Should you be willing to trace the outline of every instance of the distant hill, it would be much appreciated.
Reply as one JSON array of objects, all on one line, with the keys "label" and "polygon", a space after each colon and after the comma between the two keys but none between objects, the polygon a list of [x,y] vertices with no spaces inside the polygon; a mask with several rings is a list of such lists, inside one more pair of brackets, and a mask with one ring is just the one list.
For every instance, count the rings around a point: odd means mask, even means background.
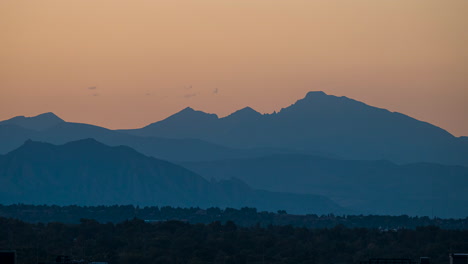
[{"label": "distant hill", "polygon": [[18,116],[4,121],[0,121],[0,126],[5,125],[15,125],[26,129],[31,130],[41,131],[52,127],[56,125],[65,122],[53,113],[49,112],[50,113],[45,113],[32,117]]},{"label": "distant hill", "polygon": [[[188,139],[190,138],[179,139],[151,137],[142,137],[111,130],[97,126],[86,124],[66,122],[52,114],[48,113],[33,117],[18,117],[8,120],[0,122],[0,154],[5,154],[19,147],[28,139],[56,144],[63,144],[69,142],[88,138],[92,138],[109,145],[113,146],[124,145],[129,146],[146,155],[166,160],[175,161],[201,161],[223,159],[256,157],[278,153],[296,153],[296,151],[280,149],[265,148],[261,149],[234,149],[211,143],[198,139]],[[51,123],[49,119],[43,119],[48,116],[54,116],[53,120],[62,120],[59,122]],[[43,128],[39,131],[31,128]],[[20,120],[18,123],[11,120]]]},{"label": "distant hill", "polygon": [[39,137],[40,132],[25,128],[17,125],[0,122],[0,154],[4,154],[17,148],[23,144],[27,139],[35,139]]},{"label": "distant hill", "polygon": [[343,160],[304,155],[276,155],[261,158],[192,163],[182,163],[183,166],[194,171],[207,178],[224,179],[236,177],[253,187],[273,191],[283,191],[297,193],[312,193],[324,195],[356,211],[370,214],[411,215],[468,218],[468,167],[423,163],[400,165],[386,161],[367,161]]},{"label": "distant hill", "polygon": [[192,206],[209,207],[213,206],[238,208],[243,206],[256,207],[262,210],[285,210],[296,213],[337,213],[347,211],[323,196],[282,193],[254,190],[239,180],[210,181],[180,166],[168,162],[145,156],[128,147],[123,146],[109,147],[90,138],[58,146],[46,143],[28,141],[19,148],[5,155],[0,157],[0,204],[21,203],[71,205],[110,205],[114,204],[155,205],[161,206],[166,205],[188,207]]},{"label": "distant hill", "polygon": [[384,159],[400,163],[419,162],[433,162],[454,165],[468,165],[468,147],[466,140],[455,137],[446,131],[429,123],[423,122],[402,114],[370,106],[346,97],[339,97],[328,95],[322,92],[309,92],[306,97],[274,114],[261,114],[250,108],[240,110],[224,118],[187,108],[164,120],[149,125],[143,128],[122,131],[131,134],[141,136],[152,136],[168,138],[194,138],[233,148],[270,148],[289,149],[303,152],[330,153],[343,158],[366,160],[379,160]]}]

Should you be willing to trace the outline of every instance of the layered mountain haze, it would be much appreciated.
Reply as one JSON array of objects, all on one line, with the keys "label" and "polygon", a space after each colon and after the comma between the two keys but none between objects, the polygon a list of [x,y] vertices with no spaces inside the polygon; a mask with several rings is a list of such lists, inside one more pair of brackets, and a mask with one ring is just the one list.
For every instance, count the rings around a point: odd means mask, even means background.
[{"label": "layered mountain haze", "polygon": [[172,163],[145,156],[128,147],[123,146],[109,147],[90,138],[58,146],[52,144],[29,141],[17,149],[0,158],[0,202],[4,204],[10,203],[101,205],[123,204],[195,207],[209,207],[213,206],[238,208],[246,206],[275,211],[285,209],[295,213],[342,213],[348,211],[322,196],[281,193],[254,190],[238,180],[208,181],[193,172]]},{"label": "layered mountain haze", "polygon": [[142,137],[128,134],[88,124],[75,123],[62,121],[49,126],[45,129],[40,131],[33,130],[29,128],[36,124],[40,123],[36,118],[42,117],[43,115],[24,119],[25,122],[17,123],[13,123],[8,121],[18,119],[14,118],[0,123],[0,154],[4,154],[17,148],[23,144],[23,142],[29,139],[57,144],[63,144],[71,141],[92,138],[109,145],[114,146],[124,145],[129,146],[146,155],[166,160],[175,161],[201,161],[223,159],[238,158],[257,157],[274,153],[296,153],[295,151],[282,149],[262,148],[264,149],[242,149],[230,148],[198,139],[182,138],[176,139],[172,138],[150,137]]},{"label": "layered mountain haze", "polygon": [[66,122],[60,118],[53,113],[49,112],[32,117],[19,116],[0,122],[0,126],[3,125],[15,125],[26,129],[40,131],[53,127],[64,122]]},{"label": "layered mountain haze", "polygon": [[[102,204],[126,203],[147,204],[165,204],[185,206],[253,206],[267,210],[285,209],[291,212],[324,213],[352,210],[357,213],[422,215],[445,217],[466,217],[468,210],[468,137],[455,137],[443,129],[402,114],[370,106],[348,98],[328,95],[322,92],[309,92],[306,97],[276,113],[262,114],[249,107],[244,108],[222,118],[189,107],[163,120],[139,129],[123,130],[112,130],[93,125],[67,122],[51,113],[44,114],[34,117],[17,117],[0,122],[0,155],[0,169],[2,180],[0,203],[24,202]],[[33,141],[63,145],[57,146]]]},{"label": "layered mountain haze", "polygon": [[326,196],[343,205],[353,209],[357,212],[369,214],[386,214],[399,215],[404,214],[463,218],[467,216],[468,208],[468,167],[443,165],[427,163],[419,163],[400,165],[386,161],[368,161],[344,160],[305,155],[291,155],[277,155],[258,158],[192,163],[183,163],[182,165],[208,178],[223,179],[234,177],[241,179],[254,188],[260,188],[272,191],[284,191],[296,193],[314,193]]},{"label": "layered mountain haze", "polygon": [[248,108],[236,112],[229,116],[222,118],[188,108],[164,120],[149,125],[140,129],[123,131],[134,135],[163,137],[172,138],[195,138],[234,148],[270,148],[291,149],[301,152],[329,153],[343,158],[356,159],[378,160],[383,159],[400,163],[417,162],[433,162],[454,165],[468,165],[468,147],[462,141],[439,127],[423,122],[402,114],[370,106],[346,97],[339,97],[328,95],[322,92],[309,92],[306,97],[276,113],[260,115],[252,109]]},{"label": "layered mountain haze", "polygon": [[65,123],[61,118],[52,113],[45,113],[32,117],[18,116],[4,121],[0,121],[0,154],[4,154],[17,148],[27,139],[39,139],[42,137],[43,131]]}]

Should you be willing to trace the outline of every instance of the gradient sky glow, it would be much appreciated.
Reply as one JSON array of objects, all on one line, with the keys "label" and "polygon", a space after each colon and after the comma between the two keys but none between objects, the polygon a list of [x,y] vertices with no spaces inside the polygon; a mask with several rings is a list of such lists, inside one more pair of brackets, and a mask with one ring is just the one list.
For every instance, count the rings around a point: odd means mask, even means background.
[{"label": "gradient sky glow", "polygon": [[457,136],[468,135],[468,0],[193,0],[189,1],[175,0],[2,0],[0,7],[0,120],[19,115],[33,116],[45,112],[53,112],[68,121],[89,123],[111,128],[135,128],[163,119],[187,106],[223,116],[248,105],[262,113],[277,111],[304,97],[307,91],[322,90],[329,94],[349,97],[379,107],[400,112],[441,127]]}]

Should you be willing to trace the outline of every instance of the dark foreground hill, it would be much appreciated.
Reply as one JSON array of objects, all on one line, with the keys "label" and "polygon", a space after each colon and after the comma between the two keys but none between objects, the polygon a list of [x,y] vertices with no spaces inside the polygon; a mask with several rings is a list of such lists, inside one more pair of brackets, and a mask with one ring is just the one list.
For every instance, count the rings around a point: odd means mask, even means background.
[{"label": "dark foreground hill", "polygon": [[208,181],[202,177],[180,166],[168,162],[145,156],[128,147],[109,147],[90,138],[57,146],[52,144],[29,141],[19,148],[5,155],[0,157],[0,203],[7,204],[11,203],[100,205],[127,204],[141,205],[176,206],[188,207],[192,206],[209,207],[213,206],[226,207],[257,207],[263,210],[278,210],[282,209],[298,213],[319,213],[344,212],[345,210],[323,196],[293,194],[254,190],[238,180]]},{"label": "dark foreground hill", "polygon": [[183,163],[184,167],[188,168],[208,178],[223,179],[234,177],[238,178],[255,188],[259,188],[272,191],[282,190],[287,192],[320,194],[331,198],[340,203],[363,213],[399,215],[403,214],[424,216],[457,217],[463,218],[468,216],[468,167],[458,166],[450,166],[428,163],[419,163],[400,165],[386,161],[366,161],[344,160],[305,155],[277,155],[268,157],[193,163]]},{"label": "dark foreground hill", "polygon": [[468,165],[468,144],[466,140],[455,137],[446,131],[428,123],[420,121],[400,113],[370,106],[346,97],[339,97],[328,95],[322,92],[309,92],[306,97],[276,113],[263,115],[250,108],[240,110],[224,118],[187,108],[161,121],[149,125],[143,128],[123,131],[134,135],[176,138],[195,138],[234,148],[279,148],[291,149],[304,152],[330,153],[343,158],[363,160],[388,160],[399,163],[418,162],[432,162],[453,165]]},{"label": "dark foreground hill", "polygon": [[417,260],[422,256],[430,257],[432,263],[449,264],[449,252],[465,252],[468,247],[468,230],[445,230],[434,227],[423,227],[413,230],[403,229],[384,232],[378,229],[350,229],[340,226],[329,229],[318,229],[296,228],[289,226],[271,226],[264,228],[258,226],[246,228],[237,226],[234,222],[203,224],[192,224],[175,221],[148,223],[138,219],[122,222],[118,224],[104,223],[83,219],[80,224],[51,223],[47,224],[31,224],[12,219],[0,218],[0,247],[17,249],[18,264],[51,261],[58,255],[67,254],[78,260],[83,259],[87,261],[104,261],[114,264],[126,264],[219,263],[235,264],[254,263],[286,264],[309,263],[319,264],[340,263],[357,263],[373,258],[409,258]]}]

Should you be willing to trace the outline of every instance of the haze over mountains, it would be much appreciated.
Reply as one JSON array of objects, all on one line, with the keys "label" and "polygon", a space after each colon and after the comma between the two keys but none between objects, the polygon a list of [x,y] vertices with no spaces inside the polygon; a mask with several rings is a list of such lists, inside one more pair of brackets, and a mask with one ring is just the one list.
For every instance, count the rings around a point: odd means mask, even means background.
[{"label": "haze over mountains", "polygon": [[60,144],[86,138],[94,138],[108,145],[128,145],[147,155],[175,161],[200,161],[252,157],[257,157],[270,154],[291,153],[302,153],[350,159],[387,160],[399,163],[420,162],[433,162],[451,165],[468,165],[468,141],[463,137],[457,138],[440,128],[404,115],[373,107],[348,98],[327,95],[322,92],[309,92],[306,97],[277,113],[263,115],[248,107],[240,110],[224,118],[187,108],[163,120],[139,129],[115,131],[92,125],[65,122],[50,112],[33,118],[17,117],[0,122],[0,134],[5,140],[0,141],[0,153],[6,153],[21,145],[26,139],[31,139]]},{"label": "haze over mountains", "polygon": [[[2,195],[0,202],[33,201],[42,198],[29,196],[21,189],[33,190],[37,188],[51,195],[44,202],[58,201],[68,203],[76,200],[84,204],[113,203],[173,203],[170,205],[198,206],[219,204],[242,206],[245,202],[263,208],[279,208],[283,205],[292,212],[318,213],[308,210],[307,202],[330,206],[330,212],[344,209],[324,198],[325,203],[317,202],[317,194],[331,198],[334,202],[355,212],[387,214],[430,215],[448,217],[466,217],[468,213],[468,140],[464,137],[457,138],[441,128],[401,114],[370,106],[348,98],[328,95],[322,92],[310,92],[302,99],[276,113],[262,115],[248,106],[224,118],[187,108],[163,120],[139,129],[125,130],[112,130],[92,125],[66,122],[49,112],[32,118],[18,117],[0,122],[0,154],[8,154],[1,158],[0,175],[11,192]],[[47,186],[75,186],[79,195],[61,199],[63,193]],[[97,181],[90,190],[75,179],[81,178],[89,182]],[[151,190],[168,189],[172,193],[151,196]],[[131,186],[126,197],[119,197],[117,191],[126,186]],[[197,191],[191,190],[187,179],[196,179]],[[45,162],[38,162],[43,158],[24,154],[29,152],[51,158]],[[110,146],[129,146],[137,151],[122,147],[109,147],[88,139],[89,137]],[[65,145],[55,146],[30,141],[24,144],[27,139]],[[85,157],[86,150],[96,160],[104,159],[102,164]],[[101,190],[106,195],[98,195],[100,185],[117,186]],[[66,174],[76,180],[60,178],[61,174]],[[224,181],[218,183],[206,181],[213,178]],[[232,177],[240,179],[248,184],[229,179]],[[29,179],[38,184],[28,186]],[[76,154],[80,161],[71,161]],[[175,162],[177,166],[159,159]],[[155,180],[162,175],[165,181]],[[277,194],[278,191],[296,194]],[[172,169],[160,169],[166,165]],[[252,188],[265,190],[255,192]],[[116,176],[117,183],[111,181]],[[102,157],[93,153],[102,153]],[[113,162],[119,166],[112,167]]]},{"label": "haze over mountains", "polygon": [[262,115],[250,108],[242,109],[222,119],[213,114],[208,114],[188,108],[164,120],[149,125],[140,129],[124,131],[133,135],[175,138],[195,138],[230,147],[239,148],[282,148],[308,152],[314,152],[331,153],[337,156],[349,159],[389,160],[400,163],[419,162],[434,162],[453,165],[468,165],[468,146],[465,141],[452,135],[439,127],[412,118],[402,114],[370,106],[346,97],[339,97],[328,95],[322,92],[309,92],[305,97],[289,107],[284,108],[278,113]]},{"label": "haze over mountains", "polygon": [[[25,141],[29,139],[57,144],[63,144],[72,141],[89,138],[93,138],[103,143],[113,146],[125,145],[131,147],[144,154],[165,160],[178,161],[201,161],[234,158],[257,157],[273,153],[295,152],[277,149],[234,149],[197,139],[180,139],[153,137],[142,137],[111,130],[97,126],[86,124],[66,122],[51,113],[46,113],[35,117],[23,119],[25,117],[15,118],[0,122],[0,154],[5,154],[21,146]],[[37,120],[46,120],[44,125],[40,129],[31,129],[39,127],[25,122],[13,122],[17,120],[25,120],[34,124],[38,123]],[[62,120],[59,122],[51,122],[48,118],[55,120]]]},{"label": "haze over mountains", "polygon": [[241,179],[254,188],[260,188],[272,191],[283,191],[295,193],[311,193],[323,195],[357,212],[369,214],[390,214],[395,215],[408,214],[432,216],[465,218],[468,213],[468,167],[443,165],[430,163],[416,163],[400,165],[387,161],[368,161],[344,160],[298,154],[277,155],[248,159],[239,159],[204,162],[181,163],[183,166],[209,179],[228,179],[233,177]]},{"label": "haze over mountains", "polygon": [[35,131],[41,131],[55,126],[64,122],[66,122],[54,114],[50,112],[33,117],[18,116],[1,122],[0,121],[0,125],[12,125]]},{"label": "haze over mountains", "polygon": [[342,213],[347,211],[324,197],[307,194],[278,193],[254,190],[238,180],[208,181],[202,177],[180,166],[168,162],[145,156],[126,146],[110,147],[91,139],[85,139],[58,146],[46,143],[28,141],[19,148],[0,158],[0,202],[6,203],[54,204],[65,205],[73,204],[92,205],[131,204],[145,206],[150,205],[192,207],[241,207],[248,206],[271,211],[286,209],[296,213],[304,213],[312,211],[320,213]]}]

